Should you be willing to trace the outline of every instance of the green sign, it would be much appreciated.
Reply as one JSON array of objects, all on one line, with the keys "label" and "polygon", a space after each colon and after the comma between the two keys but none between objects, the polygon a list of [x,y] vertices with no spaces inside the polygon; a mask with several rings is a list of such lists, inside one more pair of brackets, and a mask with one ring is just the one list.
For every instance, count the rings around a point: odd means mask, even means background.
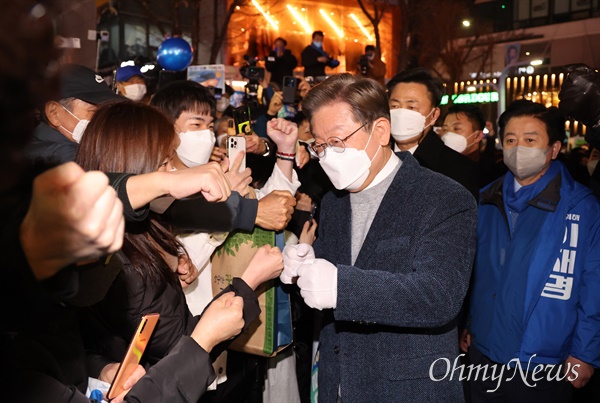
[{"label": "green sign", "polygon": [[[481,92],[477,93],[468,93],[462,94],[452,95],[453,104],[468,104],[483,103],[498,102],[499,98],[498,92]],[[441,101],[441,105],[447,105],[449,100],[449,95],[444,95]]]}]

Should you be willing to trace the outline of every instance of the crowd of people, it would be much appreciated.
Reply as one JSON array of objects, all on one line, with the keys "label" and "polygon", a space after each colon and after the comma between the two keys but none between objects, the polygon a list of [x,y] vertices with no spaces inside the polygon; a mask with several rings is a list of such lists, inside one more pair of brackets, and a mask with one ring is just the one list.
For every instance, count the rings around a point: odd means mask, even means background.
[{"label": "crowd of people", "polygon": [[[235,132],[230,87],[217,100],[211,89],[186,79],[162,84],[150,95],[139,67],[126,65],[116,72],[114,92],[91,68],[61,63],[53,39],[53,8],[29,0],[17,3],[3,1],[0,29],[12,39],[0,42],[0,73],[2,126],[0,172],[3,259],[0,292],[4,308],[0,336],[2,397],[9,402],[96,402],[104,399],[144,315],[161,315],[139,361],[112,402],[478,402],[591,402],[600,399],[600,206],[600,73],[584,65],[570,66],[561,91],[559,109],[520,99],[507,106],[495,129],[476,105],[454,105],[442,116],[443,83],[422,67],[403,70],[382,85],[386,67],[370,46],[356,72],[325,76],[325,68],[340,64],[323,50],[323,32],[316,31],[301,57],[306,77],[323,77],[318,84],[301,78],[293,108],[285,106],[279,84],[299,63],[279,37],[265,63],[272,75],[263,105],[252,111],[252,127],[243,134],[245,148],[230,162],[226,143]],[[292,341],[289,347],[261,356],[231,347],[260,324],[265,290],[274,286],[291,300]],[[565,117],[574,118],[586,125],[588,147],[565,152]],[[213,273],[225,260],[242,266],[240,275],[223,279],[223,286],[215,290]],[[272,242],[254,246],[246,261],[237,239],[268,234]]]}]

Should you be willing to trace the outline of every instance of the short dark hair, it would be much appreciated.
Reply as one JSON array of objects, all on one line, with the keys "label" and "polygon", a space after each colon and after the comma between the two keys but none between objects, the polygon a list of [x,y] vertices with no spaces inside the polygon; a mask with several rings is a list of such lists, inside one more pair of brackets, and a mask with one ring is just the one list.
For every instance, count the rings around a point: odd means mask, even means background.
[{"label": "short dark hair", "polygon": [[373,122],[377,119],[383,117],[390,121],[390,112],[387,98],[383,89],[376,81],[347,73],[335,75],[327,79],[313,88],[308,93],[302,104],[303,110],[312,125],[312,118],[314,113],[321,107],[338,102],[349,104],[353,118],[356,123],[365,125],[367,131],[371,130]]},{"label": "short dark hair", "polygon": [[305,121],[309,119],[303,111],[298,111],[292,120],[292,122],[296,123],[299,126]]},{"label": "short dark hair", "polygon": [[375,46],[371,45],[367,45],[365,48],[365,53],[371,51],[375,52],[376,50]]},{"label": "short dark hair", "polygon": [[444,86],[440,80],[432,76],[428,70],[419,67],[405,70],[397,74],[387,83],[388,97],[390,96],[395,86],[400,83],[418,83],[426,86],[433,107],[438,107],[445,92]]},{"label": "short dark hair", "polygon": [[484,130],[486,123],[486,121],[481,110],[477,106],[464,104],[457,104],[449,107],[446,117],[451,114],[463,114],[470,121],[472,125],[475,130]]},{"label": "short dark hair", "polygon": [[510,119],[518,117],[532,117],[537,119],[545,124],[547,133],[549,138],[549,146],[557,141],[563,143],[566,138],[565,127],[565,118],[558,108],[554,107],[546,108],[544,105],[527,100],[518,100],[510,104],[506,111],[499,117],[499,135],[502,142],[504,137],[504,131]]},{"label": "short dark hair", "polygon": [[173,124],[178,119],[182,112],[191,111],[201,114],[210,114],[214,118],[216,115],[216,100],[209,90],[201,85],[195,82],[187,80],[183,80],[170,83],[159,89],[154,95],[151,101],[151,105],[157,108],[167,116]]},{"label": "short dark hair", "polygon": [[275,39],[274,43],[278,41],[282,41],[285,47],[286,45],[287,47],[287,42],[284,38],[280,37],[279,37]]},{"label": "short dark hair", "polygon": [[314,37],[316,36],[320,36],[324,37],[324,35],[322,31],[314,31],[312,34],[312,39],[316,38]]}]

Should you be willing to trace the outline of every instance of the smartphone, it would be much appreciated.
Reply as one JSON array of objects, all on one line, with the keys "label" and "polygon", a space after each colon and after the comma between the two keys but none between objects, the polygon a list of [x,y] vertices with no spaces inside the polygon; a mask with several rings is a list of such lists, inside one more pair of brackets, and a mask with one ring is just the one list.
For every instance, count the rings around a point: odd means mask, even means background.
[{"label": "smartphone", "polygon": [[157,312],[143,316],[135,334],[134,334],[124,358],[120,364],[107,395],[108,399],[113,399],[124,391],[123,387],[128,378],[134,373],[139,363],[150,338],[154,330],[160,316]]},{"label": "smartphone", "polygon": [[212,90],[215,98],[217,100],[221,99],[222,95],[222,89],[218,87],[214,87]]},{"label": "smartphone", "polygon": [[235,124],[236,134],[243,134],[241,135],[249,134],[252,130],[250,123],[250,114],[249,109],[246,105],[233,109],[234,120]]},{"label": "smartphone", "polygon": [[[227,152],[230,163],[229,169],[231,169],[235,160],[241,152],[245,152],[246,148],[246,138],[243,136],[228,136],[227,139]],[[242,162],[240,166],[239,173],[246,169],[246,156],[244,155]]]},{"label": "smartphone", "polygon": [[283,93],[283,101],[282,99],[283,104],[292,104],[295,102],[298,83],[298,78],[291,76],[285,76],[283,79],[282,91]]}]

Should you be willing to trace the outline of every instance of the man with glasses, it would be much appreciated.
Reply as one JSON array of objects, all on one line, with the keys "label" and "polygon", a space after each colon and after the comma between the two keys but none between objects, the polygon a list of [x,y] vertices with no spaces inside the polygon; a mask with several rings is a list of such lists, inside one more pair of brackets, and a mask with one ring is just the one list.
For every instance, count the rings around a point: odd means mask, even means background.
[{"label": "man with glasses", "polygon": [[390,138],[390,115],[386,93],[376,82],[348,74],[331,77],[309,92],[303,103],[303,110],[309,118],[315,141],[309,148],[339,192],[330,192],[322,201],[319,236],[313,248],[306,244],[287,247],[284,252],[285,267],[281,280],[290,284],[295,277],[305,303],[316,309],[323,310],[324,320],[320,335],[319,400],[323,402],[350,401],[399,402],[462,401],[462,388],[456,376],[444,378],[447,368],[439,362],[453,362],[457,355],[457,333],[454,321],[467,290],[475,248],[476,206],[470,194],[456,182],[422,167],[408,151],[394,154],[388,146]]}]

